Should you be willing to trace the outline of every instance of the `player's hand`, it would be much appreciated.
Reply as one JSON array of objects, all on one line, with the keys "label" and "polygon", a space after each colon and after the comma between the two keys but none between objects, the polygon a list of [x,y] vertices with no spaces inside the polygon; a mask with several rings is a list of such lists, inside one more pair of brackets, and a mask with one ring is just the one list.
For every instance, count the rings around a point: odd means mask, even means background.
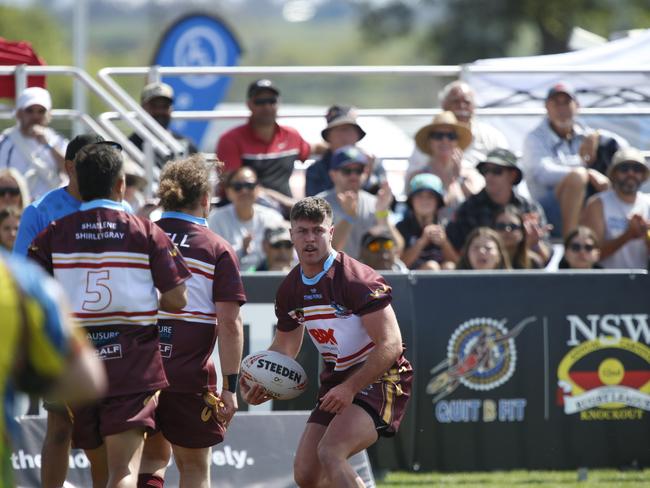
[{"label": "player's hand", "polygon": [[250,405],[258,405],[267,401],[271,399],[271,397],[263,387],[257,384],[251,386],[248,384],[243,376],[240,376],[239,384],[240,388],[240,392],[244,401]]},{"label": "player's hand", "polygon": [[223,419],[223,423],[227,426],[230,422],[238,409],[238,404],[237,397],[236,393],[231,392],[227,390],[223,390],[220,395],[223,402],[224,406],[221,411]]},{"label": "player's hand", "polygon": [[344,409],[351,405],[354,398],[355,392],[344,383],[342,383],[328,391],[321,399],[320,409],[324,411],[336,414],[342,413]]}]

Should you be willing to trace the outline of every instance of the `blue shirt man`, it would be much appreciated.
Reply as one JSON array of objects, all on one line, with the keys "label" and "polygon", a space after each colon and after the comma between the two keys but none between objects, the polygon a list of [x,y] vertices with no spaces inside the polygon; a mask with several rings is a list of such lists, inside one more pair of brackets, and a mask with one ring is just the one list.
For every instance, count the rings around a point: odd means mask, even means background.
[{"label": "blue shirt man", "polygon": [[[35,237],[51,222],[66,216],[79,210],[81,203],[81,197],[79,193],[74,165],[75,156],[80,149],[89,144],[104,143],[120,146],[119,144],[104,140],[101,136],[94,134],[83,134],[74,138],[67,146],[65,157],[65,167],[70,181],[68,186],[50,191],[24,209],[14,246],[13,253],[26,256],[29,246]],[[127,202],[121,202],[127,207],[127,211],[131,212],[132,210]]]}]

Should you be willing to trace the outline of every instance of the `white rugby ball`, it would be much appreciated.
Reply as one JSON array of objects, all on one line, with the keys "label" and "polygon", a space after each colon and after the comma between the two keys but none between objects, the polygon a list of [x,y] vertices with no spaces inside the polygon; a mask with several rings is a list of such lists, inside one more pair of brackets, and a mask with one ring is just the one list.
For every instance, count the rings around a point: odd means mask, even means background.
[{"label": "white rugby ball", "polygon": [[305,391],[308,383],[307,376],[301,365],[290,357],[275,351],[263,350],[249,355],[244,358],[241,365],[241,374],[249,385],[258,384],[264,388],[272,398],[280,400],[287,400],[295,398]]}]

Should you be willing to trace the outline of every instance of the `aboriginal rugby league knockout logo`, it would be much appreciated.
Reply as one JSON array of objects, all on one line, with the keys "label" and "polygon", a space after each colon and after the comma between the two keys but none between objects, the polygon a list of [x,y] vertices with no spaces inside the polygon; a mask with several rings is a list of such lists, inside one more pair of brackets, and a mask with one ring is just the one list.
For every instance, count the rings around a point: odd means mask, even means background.
[{"label": "aboriginal rugby league knockout logo", "polygon": [[473,318],[459,325],[452,334],[447,347],[447,357],[431,370],[432,378],[427,385],[426,392],[434,396],[431,402],[436,403],[456,390],[461,384],[472,390],[485,391],[494,389],[508,381],[514,373],[517,359],[515,339],[529,323],[536,321],[536,317],[527,317],[510,329],[505,326],[507,320],[498,320],[490,318]]},{"label": "aboriginal rugby league knockout logo", "polygon": [[565,345],[571,347],[558,364],[557,372],[558,384],[556,400],[567,416],[577,414],[581,421],[642,420],[645,411],[650,411],[650,331],[647,314],[590,314],[585,316],[567,315],[569,338]]}]

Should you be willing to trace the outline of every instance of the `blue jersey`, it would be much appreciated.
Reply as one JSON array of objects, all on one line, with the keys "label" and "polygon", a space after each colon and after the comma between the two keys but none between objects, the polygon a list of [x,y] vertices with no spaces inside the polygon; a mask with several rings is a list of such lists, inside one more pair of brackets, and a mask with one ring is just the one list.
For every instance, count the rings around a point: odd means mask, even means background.
[{"label": "blue jersey", "polygon": [[57,188],[47,193],[24,209],[14,246],[13,253],[26,256],[30,244],[37,235],[52,221],[66,216],[79,210],[81,202],[73,197],[65,188]]},{"label": "blue jersey", "polygon": [[[40,232],[46,228],[49,223],[55,220],[60,219],[79,210],[82,202],[73,197],[65,188],[57,188],[47,193],[24,209],[20,222],[13,250],[14,254],[26,256],[29,246],[33,240]],[[122,203],[128,213],[133,213],[132,208],[128,202],[124,201]]]}]

